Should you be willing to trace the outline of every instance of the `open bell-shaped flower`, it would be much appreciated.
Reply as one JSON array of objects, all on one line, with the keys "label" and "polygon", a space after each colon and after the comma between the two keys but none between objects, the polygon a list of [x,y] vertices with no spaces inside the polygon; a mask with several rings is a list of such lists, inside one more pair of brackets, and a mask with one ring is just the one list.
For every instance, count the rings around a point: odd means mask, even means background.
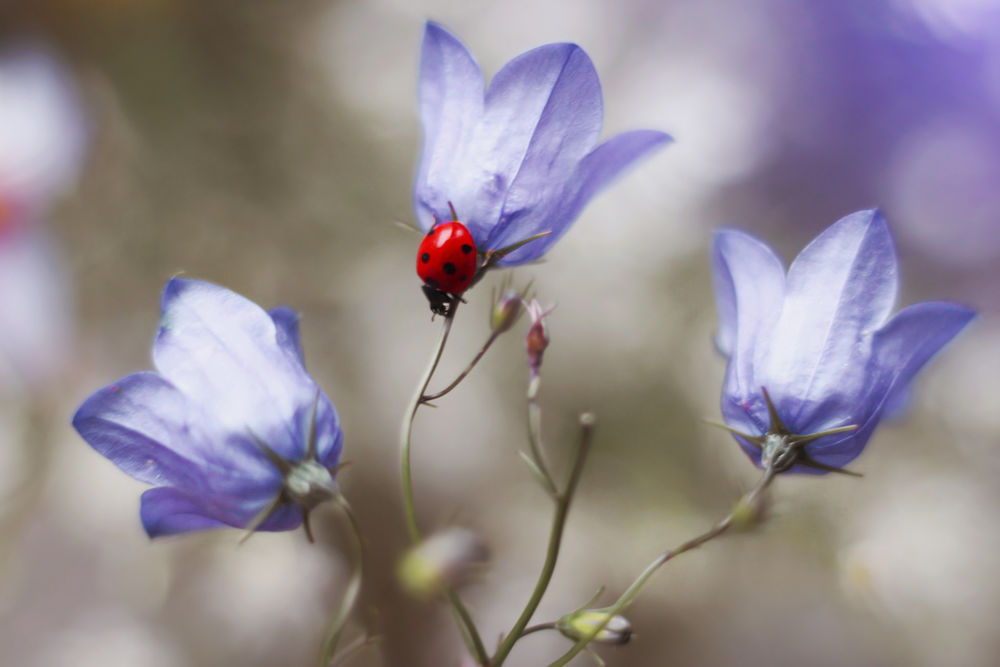
[{"label": "open bell-shaped flower", "polygon": [[141,495],[141,520],[150,537],[225,526],[268,531],[292,530],[304,522],[310,540],[309,513],[317,504],[336,496],[335,474],[341,454],[343,435],[335,408],[304,368],[296,314],[286,307],[267,312],[244,297],[219,286],[196,280],[172,279],[163,291],[161,323],[152,348],[156,372],[136,372],[96,392],[81,405],[73,419],[73,425],[91,446],[132,477],[156,486]]},{"label": "open bell-shaped flower", "polygon": [[[414,189],[414,208],[421,228],[428,232],[437,221],[459,220],[469,229],[479,254],[497,253],[495,265],[514,266],[537,260],[566,232],[590,199],[630,165],[671,139],[659,131],[641,130],[620,134],[598,146],[603,117],[602,89],[592,62],[581,47],[568,43],[543,45],[514,58],[499,71],[485,91],[483,72],[464,45],[444,28],[429,22],[424,33],[419,85],[419,101],[424,141]],[[539,234],[547,234],[508,252],[512,247]]]},{"label": "open bell-shaped flower", "polygon": [[877,210],[866,210],[846,216],[824,231],[799,254],[786,273],[780,260],[768,246],[744,232],[729,229],[716,232],[712,249],[712,269],[719,323],[716,345],[729,359],[721,400],[722,414],[729,429],[754,462],[782,470],[819,473],[837,471],[860,454],[883,415],[899,402],[916,373],[975,316],[972,310],[951,302],[926,302],[908,306],[890,318],[898,290],[897,259],[888,226]]}]

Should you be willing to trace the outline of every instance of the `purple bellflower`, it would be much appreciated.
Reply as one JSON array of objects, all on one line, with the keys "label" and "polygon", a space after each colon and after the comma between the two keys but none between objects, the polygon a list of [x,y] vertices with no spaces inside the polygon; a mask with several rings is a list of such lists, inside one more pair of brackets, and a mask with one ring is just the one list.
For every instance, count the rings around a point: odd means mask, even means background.
[{"label": "purple bellflower", "polygon": [[318,504],[337,495],[334,477],[342,449],[343,435],[335,408],[304,369],[296,313],[283,307],[269,313],[238,294],[206,282],[174,278],[167,284],[162,297],[162,316],[152,351],[157,372],[138,372],[125,377],[90,396],[76,412],[72,424],[90,445],[134,478],[156,486],[141,495],[141,521],[151,537],[226,526],[267,531],[291,530],[303,523],[311,541],[308,513]]},{"label": "purple bellflower", "polygon": [[[514,266],[537,260],[565,233],[589,200],[628,166],[671,139],[662,132],[647,130],[626,132],[597,146],[603,119],[601,87],[592,62],[579,46],[566,43],[543,45],[514,58],[498,72],[484,93],[484,74],[465,46],[444,28],[429,22],[424,33],[419,85],[419,102],[424,141],[414,189],[414,207],[420,227],[428,232],[436,221],[458,219],[470,230],[479,253],[499,252],[498,266]],[[518,243],[543,233],[549,233],[518,248]]]},{"label": "purple bellflower", "polygon": [[821,473],[837,471],[860,454],[883,414],[899,403],[915,373],[974,317],[972,310],[950,302],[927,302],[910,305],[890,318],[898,290],[897,258],[887,224],[878,211],[870,210],[850,214],[832,225],[809,244],[792,263],[786,275],[781,261],[767,245],[744,232],[729,229],[716,232],[712,250],[712,270],[719,324],[717,346],[729,359],[720,406],[729,429],[754,463],[781,471]]}]

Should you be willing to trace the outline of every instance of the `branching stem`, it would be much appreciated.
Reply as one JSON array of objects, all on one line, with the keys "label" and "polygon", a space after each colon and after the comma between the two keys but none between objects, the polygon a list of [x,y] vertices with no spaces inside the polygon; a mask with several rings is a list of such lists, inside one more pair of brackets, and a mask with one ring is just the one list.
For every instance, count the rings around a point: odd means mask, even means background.
[{"label": "branching stem", "polygon": [[[400,432],[401,471],[404,509],[409,537],[414,545],[421,541],[421,533],[417,522],[413,491],[411,456],[412,428],[417,410],[425,401],[425,393],[442,356],[454,319],[460,301],[456,299],[449,312],[445,317],[441,335],[422,378],[419,382],[405,413]],[[448,588],[447,596],[463,636],[470,651],[480,665],[487,665],[489,659],[480,635],[468,611],[456,593]]]},{"label": "branching stem", "polygon": [[520,638],[546,591],[554,572],[560,549],[563,532],[571,503],[582,474],[586,458],[589,451],[595,424],[595,419],[591,413],[585,413],[580,417],[581,435],[574,453],[568,480],[564,491],[556,496],[556,508],[553,518],[545,560],[534,589],[524,609],[509,633],[504,637],[489,667],[500,667],[508,656],[514,645]]},{"label": "branching stem", "polygon": [[346,499],[338,495],[336,499],[337,505],[343,512],[348,521],[353,542],[354,558],[354,566],[339,609],[331,623],[323,642],[321,653],[320,667],[327,667],[333,659],[336,648],[347,622],[350,614],[360,594],[363,573],[364,547],[358,522]]},{"label": "branching stem", "polygon": [[440,398],[449,393],[459,385],[469,374],[482,358],[502,332],[500,331],[494,331],[473,359],[454,381],[442,390],[436,393],[423,395],[420,399],[421,403],[426,403]]},{"label": "branching stem", "polygon": [[[605,622],[597,625],[584,637],[579,640],[573,647],[557,660],[551,663],[548,667],[562,667],[579,653],[587,648],[589,642],[593,640],[611,618],[625,610],[637,596],[643,586],[660,567],[677,556],[700,546],[724,533],[731,527],[735,514],[732,512],[706,532],[689,540],[678,546],[659,555],[636,579],[614,604],[606,609]],[[743,503],[753,504],[769,485],[777,474],[773,467],[766,468],[763,475],[754,488],[743,497]]]}]

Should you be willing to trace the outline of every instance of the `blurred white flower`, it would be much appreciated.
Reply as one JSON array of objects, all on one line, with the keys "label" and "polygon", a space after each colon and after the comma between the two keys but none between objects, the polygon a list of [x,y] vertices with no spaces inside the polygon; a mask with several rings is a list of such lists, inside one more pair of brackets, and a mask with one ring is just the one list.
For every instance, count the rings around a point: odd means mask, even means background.
[{"label": "blurred white flower", "polygon": [[17,218],[36,215],[52,198],[71,183],[79,170],[85,148],[87,132],[86,123],[75,88],[57,61],[47,51],[36,45],[19,45],[0,52],[0,203],[0,215]]},{"label": "blurred white flower", "polygon": [[79,170],[86,141],[86,122],[72,84],[55,59],[37,45],[21,46],[0,51],[0,390],[37,387],[57,372],[66,358],[71,326],[67,285],[58,254],[37,224],[53,198],[69,185]]}]

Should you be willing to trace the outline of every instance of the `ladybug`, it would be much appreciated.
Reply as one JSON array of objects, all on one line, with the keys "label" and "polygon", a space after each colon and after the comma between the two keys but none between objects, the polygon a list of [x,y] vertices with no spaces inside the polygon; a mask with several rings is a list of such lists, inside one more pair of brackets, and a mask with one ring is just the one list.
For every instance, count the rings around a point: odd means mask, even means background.
[{"label": "ladybug", "polygon": [[455,298],[468,288],[475,274],[477,266],[477,254],[474,240],[465,225],[456,220],[435,225],[425,237],[418,248],[416,267],[418,276],[424,281],[423,290],[433,313],[448,316]]}]

